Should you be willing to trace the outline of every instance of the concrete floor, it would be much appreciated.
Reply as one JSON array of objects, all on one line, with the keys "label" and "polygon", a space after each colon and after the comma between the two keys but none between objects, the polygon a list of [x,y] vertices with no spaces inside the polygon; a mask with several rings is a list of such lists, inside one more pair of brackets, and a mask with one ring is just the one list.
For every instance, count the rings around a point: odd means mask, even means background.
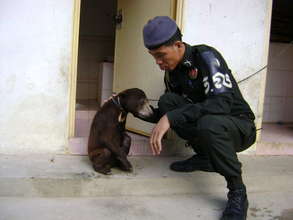
[{"label": "concrete floor", "polygon": [[[227,192],[224,179],[216,173],[197,172],[189,173],[178,173],[170,171],[168,167],[171,162],[183,158],[163,157],[129,157],[134,167],[134,173],[126,173],[113,168],[113,175],[106,176],[95,173],[92,169],[87,157],[79,156],[53,155],[0,155],[0,220],[36,219],[89,220],[93,219],[112,220],[157,219],[180,220],[199,219],[208,220],[219,219],[225,206]],[[243,175],[247,188],[250,205],[247,219],[256,220],[293,220],[293,157],[287,156],[249,156],[241,155],[240,159],[243,164]]]}]

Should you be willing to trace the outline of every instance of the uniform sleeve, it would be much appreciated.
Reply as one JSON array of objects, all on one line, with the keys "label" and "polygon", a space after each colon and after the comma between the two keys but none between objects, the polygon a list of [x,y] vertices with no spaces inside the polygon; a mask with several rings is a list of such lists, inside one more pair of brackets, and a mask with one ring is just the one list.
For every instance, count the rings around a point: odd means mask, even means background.
[{"label": "uniform sleeve", "polygon": [[174,78],[172,81],[171,79],[170,72],[166,71],[165,72],[164,80],[165,88],[165,93],[168,92],[172,92],[177,94],[180,95],[182,94],[182,90],[180,86],[177,84],[176,83],[176,79],[174,83]]},{"label": "uniform sleeve", "polygon": [[188,104],[180,108],[174,110],[167,113],[167,116],[170,122],[171,126],[175,127],[180,124],[187,122],[194,122],[200,117],[206,114],[228,114],[231,112],[231,108],[233,101],[233,84],[231,80],[232,76],[230,71],[221,55],[216,52],[212,50],[209,50],[201,53],[202,63],[206,72],[204,75],[202,82],[204,86],[206,98],[203,102],[192,104]]}]

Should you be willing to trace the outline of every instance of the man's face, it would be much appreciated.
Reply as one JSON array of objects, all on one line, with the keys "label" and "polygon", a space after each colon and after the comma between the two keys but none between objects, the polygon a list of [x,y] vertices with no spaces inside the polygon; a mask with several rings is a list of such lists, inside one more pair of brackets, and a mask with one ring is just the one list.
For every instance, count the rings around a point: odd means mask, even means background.
[{"label": "man's face", "polygon": [[175,69],[178,64],[181,60],[183,56],[184,50],[184,44],[181,42],[178,41],[173,44],[169,46],[162,46],[156,49],[150,50],[149,49],[149,53],[153,56],[155,60],[157,65],[159,65],[160,69],[163,70],[171,71]]}]

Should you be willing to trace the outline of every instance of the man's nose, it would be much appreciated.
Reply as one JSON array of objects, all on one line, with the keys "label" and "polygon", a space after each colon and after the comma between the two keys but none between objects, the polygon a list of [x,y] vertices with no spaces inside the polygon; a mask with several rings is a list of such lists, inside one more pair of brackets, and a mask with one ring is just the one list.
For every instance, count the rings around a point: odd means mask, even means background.
[{"label": "man's nose", "polygon": [[159,65],[163,63],[164,62],[160,59],[156,59],[156,64]]}]

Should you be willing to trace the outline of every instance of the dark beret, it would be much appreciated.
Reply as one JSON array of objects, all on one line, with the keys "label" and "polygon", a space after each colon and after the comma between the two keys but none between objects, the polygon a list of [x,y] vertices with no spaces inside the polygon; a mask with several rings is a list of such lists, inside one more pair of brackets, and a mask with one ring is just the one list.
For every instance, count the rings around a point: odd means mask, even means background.
[{"label": "dark beret", "polygon": [[148,21],[148,23],[144,26],[143,30],[143,34],[144,44],[146,48],[149,48],[154,47],[163,43],[169,40],[176,32],[178,28],[178,27],[174,20],[173,20],[167,16],[158,16]]}]

